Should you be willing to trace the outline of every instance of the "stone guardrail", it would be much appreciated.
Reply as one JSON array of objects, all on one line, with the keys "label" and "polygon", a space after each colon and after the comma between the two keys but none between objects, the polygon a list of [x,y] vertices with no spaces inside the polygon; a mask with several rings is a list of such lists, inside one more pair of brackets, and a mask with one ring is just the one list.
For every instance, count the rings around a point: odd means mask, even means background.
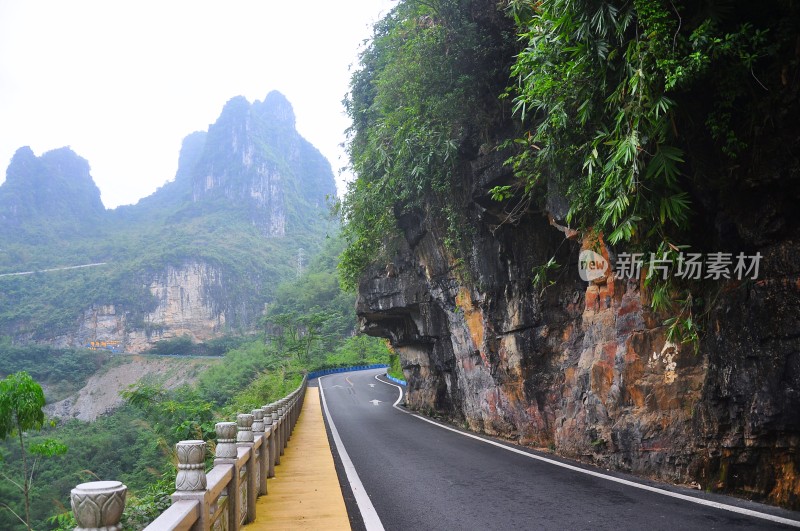
[{"label": "stone guardrail", "polygon": [[[267,478],[275,476],[275,465],[279,464],[303,404],[308,378],[306,375],[298,388],[282,399],[245,414],[238,414],[236,422],[216,423],[217,442],[213,469],[205,473],[206,442],[201,440],[180,441],[176,446],[178,469],[176,480],[176,491],[172,496],[172,505],[147,527],[144,531],[189,530],[196,531],[219,530],[235,531],[255,519],[256,497],[267,494]],[[71,491],[71,504],[78,526],[75,531],[121,531],[120,520],[124,509],[127,487],[118,481],[98,481],[81,484]]]}]

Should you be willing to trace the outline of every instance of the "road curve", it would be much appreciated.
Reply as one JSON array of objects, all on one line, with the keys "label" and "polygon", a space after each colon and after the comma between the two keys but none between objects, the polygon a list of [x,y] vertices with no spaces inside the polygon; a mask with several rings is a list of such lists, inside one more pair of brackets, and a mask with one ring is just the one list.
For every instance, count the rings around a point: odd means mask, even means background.
[{"label": "road curve", "polygon": [[[782,523],[782,519],[800,520],[799,514],[723,496],[704,494],[668,486],[670,492],[765,513],[776,521],[698,504],[590,475],[515,453],[435,425],[393,407],[398,398],[398,387],[376,380],[376,376],[386,371],[379,369],[330,375],[319,379],[330,418],[383,527],[388,530],[520,530],[524,529],[561,530],[718,530],[793,529],[793,525]],[[635,477],[614,474],[624,482],[639,482]],[[581,466],[595,473],[603,471]]]}]

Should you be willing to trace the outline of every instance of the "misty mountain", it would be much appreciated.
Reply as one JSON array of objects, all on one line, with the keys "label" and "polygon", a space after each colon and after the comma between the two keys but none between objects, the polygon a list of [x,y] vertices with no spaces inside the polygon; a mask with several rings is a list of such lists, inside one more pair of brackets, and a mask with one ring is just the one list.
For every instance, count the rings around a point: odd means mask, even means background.
[{"label": "misty mountain", "polygon": [[[293,107],[281,93],[271,92],[264,100],[251,103],[241,96],[230,99],[209,131],[189,134],[183,141],[176,178],[136,204],[106,211],[90,174],[89,163],[66,147],[36,157],[29,147],[21,148],[13,158],[0,191],[0,333],[18,342],[40,341],[60,346],[80,347],[100,341],[128,351],[143,351],[155,341],[186,335],[199,342],[231,332],[254,330],[278,283],[297,274],[335,227],[329,219],[327,197],[335,195],[335,182],[328,160],[296,131]],[[15,273],[57,269],[86,264],[101,265],[21,275]]]},{"label": "misty mountain", "polygon": [[0,238],[5,241],[13,241],[42,244],[46,244],[57,238],[72,237],[91,230],[102,218],[105,211],[100,198],[100,192],[91,177],[88,162],[66,147],[54,150],[37,157],[29,147],[22,147],[14,154],[7,171],[6,180],[0,188]]}]

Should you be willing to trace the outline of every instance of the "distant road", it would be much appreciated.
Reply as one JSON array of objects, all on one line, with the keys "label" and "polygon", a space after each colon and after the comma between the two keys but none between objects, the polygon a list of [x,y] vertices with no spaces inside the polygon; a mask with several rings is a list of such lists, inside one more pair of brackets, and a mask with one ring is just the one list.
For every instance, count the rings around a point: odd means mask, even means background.
[{"label": "distant road", "polygon": [[[320,383],[334,427],[360,481],[351,489],[360,506],[374,506],[374,513],[363,517],[365,529],[410,530],[614,530],[729,530],[788,529],[800,525],[800,514],[742,500],[644,481],[625,474],[607,474],[599,468],[586,467],[556,457],[439,426],[432,422],[393,407],[399,396],[399,388],[375,379],[386,370],[371,370],[330,375],[322,378]],[[343,469],[348,470],[348,463],[343,459]]]},{"label": "distant road", "polygon": [[94,267],[100,266],[107,265],[107,263],[103,262],[101,263],[93,263],[73,266],[69,266],[56,268],[46,269],[35,271],[31,271],[8,273],[0,274],[0,277],[18,276],[33,275],[31,274],[70,270]]}]

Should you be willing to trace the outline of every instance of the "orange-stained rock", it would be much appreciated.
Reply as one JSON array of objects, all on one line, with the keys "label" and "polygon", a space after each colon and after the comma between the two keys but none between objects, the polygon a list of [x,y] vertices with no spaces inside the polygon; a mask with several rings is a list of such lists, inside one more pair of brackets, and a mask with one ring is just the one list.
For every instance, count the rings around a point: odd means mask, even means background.
[{"label": "orange-stained rock", "polygon": [[[409,378],[409,405],[423,412],[433,411],[471,429],[503,437],[588,462],[682,484],[695,482],[703,488],[723,490],[800,508],[797,484],[800,450],[800,319],[796,310],[800,307],[800,242],[787,241],[771,250],[761,248],[763,278],[755,282],[722,282],[703,294],[712,310],[699,317],[704,329],[698,353],[692,346],[667,343],[664,320],[671,315],[653,313],[643,279],[615,278],[610,272],[623,246],[611,250],[597,235],[592,242],[564,240],[564,233],[554,230],[545,218],[531,214],[517,225],[498,225],[489,233],[477,232],[465,272],[456,273],[435,256],[446,256],[439,227],[423,223],[405,229],[407,238],[400,242],[398,268],[390,286],[381,268],[362,278],[357,309],[366,332],[393,338]],[[611,262],[606,275],[591,282],[580,281],[576,262],[581,249],[591,248]],[[555,253],[559,266],[549,287],[533,284],[532,273]],[[491,207],[481,203],[480,216],[492,217]]]}]

